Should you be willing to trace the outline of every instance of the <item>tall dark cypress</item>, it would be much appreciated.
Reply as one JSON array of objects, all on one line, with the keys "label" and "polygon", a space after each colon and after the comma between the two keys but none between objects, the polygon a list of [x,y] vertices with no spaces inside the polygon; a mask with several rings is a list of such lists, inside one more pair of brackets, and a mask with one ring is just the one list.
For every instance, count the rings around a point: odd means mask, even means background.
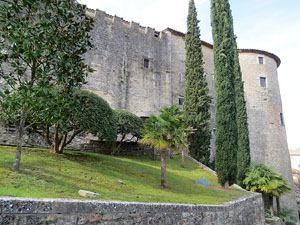
[{"label": "tall dark cypress", "polygon": [[244,87],[242,79],[242,75],[240,67],[239,60],[237,45],[235,39],[233,44],[234,48],[234,62],[235,84],[236,101],[237,115],[238,141],[237,162],[237,182],[240,186],[244,186],[242,181],[245,179],[245,175],[247,170],[250,165],[251,161],[250,152],[249,135],[248,126],[246,104],[244,94]]},{"label": "tall dark cypress", "polygon": [[187,33],[185,37],[186,59],[185,63],[186,67],[185,77],[186,81],[184,104],[185,115],[187,124],[197,130],[192,134],[188,136],[189,148],[192,156],[206,165],[208,165],[210,160],[210,141],[211,137],[210,124],[209,122],[210,118],[209,110],[211,99],[208,94],[208,87],[206,79],[204,75],[203,62],[203,56],[201,47],[200,30],[198,25],[197,14],[194,0],[190,0],[189,5],[189,11],[187,23],[188,29]]},{"label": "tall dark cypress", "polygon": [[218,175],[218,181],[222,186],[227,187],[236,181],[237,165],[237,139],[238,135],[236,119],[235,85],[234,64],[234,47],[233,45],[234,41],[233,24],[230,6],[228,0],[212,0],[211,5],[211,12],[213,33],[214,45],[215,82],[215,89],[216,95],[215,99],[216,113],[216,131],[215,144],[216,148],[215,159],[215,168]]}]

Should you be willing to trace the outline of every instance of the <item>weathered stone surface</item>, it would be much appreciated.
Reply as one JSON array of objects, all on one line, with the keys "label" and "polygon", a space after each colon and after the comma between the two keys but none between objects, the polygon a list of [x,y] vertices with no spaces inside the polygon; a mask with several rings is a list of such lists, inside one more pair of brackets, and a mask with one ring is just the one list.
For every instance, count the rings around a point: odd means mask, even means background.
[{"label": "weathered stone surface", "polygon": [[100,194],[84,190],[79,190],[78,193],[79,195],[84,197],[91,198],[96,198],[100,197]]},{"label": "weathered stone surface", "polygon": [[[0,217],[0,225],[11,225],[15,224],[22,225],[32,224],[51,225],[72,225],[113,224],[117,225],[132,224],[149,224],[174,225],[178,224],[225,225],[261,225],[265,224],[263,204],[260,194],[249,194],[251,195],[220,205],[199,205],[160,203],[143,203],[129,202],[107,201],[89,201],[75,200],[53,199],[37,199],[15,198],[0,198],[0,204],[1,208]],[[5,210],[2,209],[5,205]]]},{"label": "weathered stone surface", "polygon": [[116,181],[120,184],[125,185],[127,185],[121,180]]},{"label": "weathered stone surface", "polygon": [[272,217],[274,218],[266,218],[266,224],[273,225],[285,225],[285,224],[281,219],[277,217]]},{"label": "weathered stone surface", "polygon": [[46,202],[42,200],[36,201],[30,201],[32,200],[24,201],[19,201],[18,197],[14,199],[9,200],[11,201],[0,201],[0,213],[17,213],[19,212],[31,214],[29,213],[48,213],[52,211],[53,209],[53,205],[51,201],[52,200],[47,200]]}]

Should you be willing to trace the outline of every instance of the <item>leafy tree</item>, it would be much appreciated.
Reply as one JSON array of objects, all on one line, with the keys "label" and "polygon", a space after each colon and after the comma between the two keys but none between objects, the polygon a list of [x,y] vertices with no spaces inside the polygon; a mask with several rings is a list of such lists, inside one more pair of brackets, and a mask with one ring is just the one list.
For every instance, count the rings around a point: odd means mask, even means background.
[{"label": "leafy tree", "polygon": [[160,109],[161,114],[157,116],[154,115],[149,118],[148,119],[142,132],[143,134],[141,141],[142,144],[151,145],[160,152],[161,158],[161,186],[166,189],[166,172],[167,174],[166,165],[166,152],[168,148],[177,151],[181,148],[186,148],[185,136],[193,129],[184,127],[184,123],[180,122],[182,115],[178,108],[175,104],[170,107],[164,107],[161,111]]},{"label": "leafy tree", "polygon": [[5,111],[11,114],[19,113],[19,117],[17,121],[13,121],[18,125],[18,135],[16,157],[13,169],[18,171],[20,163],[23,139],[23,135],[27,128],[25,124],[29,115],[33,114],[32,106],[36,103],[34,96],[47,96],[48,92],[47,88],[52,85],[60,85],[67,92],[75,86],[79,86],[85,82],[85,77],[91,70],[84,62],[83,54],[92,47],[89,34],[93,27],[92,18],[85,16],[85,7],[72,0],[16,0],[12,1],[6,0],[1,2],[0,7],[0,78],[3,83],[3,87],[1,97],[1,101],[9,101],[11,91],[18,93],[21,107],[18,111]]},{"label": "leafy tree", "polygon": [[236,117],[237,121],[238,139],[237,164],[237,183],[241,186],[243,186],[243,181],[245,178],[247,170],[251,163],[250,148],[249,139],[248,122],[245,97],[244,96],[244,87],[242,79],[242,75],[240,67],[239,60],[237,45],[235,39],[233,44],[234,48],[234,65],[235,83],[235,87],[236,103],[237,113]]},{"label": "leafy tree", "polygon": [[32,110],[32,106],[41,104],[44,100],[43,97],[47,91],[45,88],[42,93],[40,88],[36,86],[29,87],[24,85],[24,86],[19,87],[14,91],[5,90],[2,94],[0,89],[0,118],[8,123],[14,123],[17,128],[17,148],[15,161],[13,166],[13,170],[19,170],[21,157],[22,148],[23,140],[23,136],[25,132],[32,124],[27,122],[27,119],[30,114],[33,117],[37,116],[39,112]]},{"label": "leafy tree", "polygon": [[91,92],[84,90],[75,89],[70,93],[67,96],[62,89],[54,88],[49,94],[45,102],[34,109],[41,113],[36,117],[30,117],[27,119],[37,121],[33,126],[34,130],[43,137],[46,142],[51,148],[51,152],[62,154],[65,147],[71,143],[76,136],[90,133],[98,137],[103,140],[114,140],[117,134],[117,130],[114,118],[113,117],[113,112],[108,103],[101,97]]},{"label": "leafy tree", "polygon": [[127,135],[131,135],[131,140],[135,139],[134,138],[138,141],[140,139],[141,135],[141,130],[143,129],[144,125],[142,119],[134,114],[130,112],[123,110],[114,110],[114,116],[116,121],[117,127],[117,132],[120,136],[121,134],[121,139],[118,145],[116,146],[112,152],[113,156],[119,153],[121,146]]},{"label": "leafy tree", "polygon": [[216,98],[215,96],[216,114],[216,133],[215,144],[216,148],[215,159],[215,166],[218,177],[218,181],[223,187],[227,187],[236,181],[237,161],[237,141],[238,135],[236,119],[235,85],[234,66],[234,49],[233,44],[234,40],[233,23],[230,7],[228,0],[212,0],[211,7],[212,22],[214,45],[215,84]]},{"label": "leafy tree", "polygon": [[209,110],[211,99],[208,94],[208,87],[206,79],[204,75],[203,62],[203,56],[201,47],[200,32],[198,24],[196,8],[195,7],[194,0],[190,0],[189,5],[189,11],[187,23],[188,27],[187,33],[185,37],[186,59],[185,63],[186,67],[185,77],[186,81],[184,104],[186,125],[196,128],[194,132],[188,136],[189,149],[192,156],[204,164],[209,166],[210,158],[210,147],[211,133],[209,119],[210,121],[210,114]]},{"label": "leafy tree", "polygon": [[278,215],[280,215],[280,211],[279,198],[283,193],[291,191],[289,187],[287,185],[283,177],[279,174],[275,172],[269,167],[266,166],[262,164],[255,164],[253,163],[250,167],[248,172],[246,173],[246,177],[243,182],[246,186],[246,189],[253,192],[258,192],[263,194],[268,199],[267,203],[269,204],[270,208],[271,215],[274,216],[273,200],[274,196],[277,200],[277,209]]}]

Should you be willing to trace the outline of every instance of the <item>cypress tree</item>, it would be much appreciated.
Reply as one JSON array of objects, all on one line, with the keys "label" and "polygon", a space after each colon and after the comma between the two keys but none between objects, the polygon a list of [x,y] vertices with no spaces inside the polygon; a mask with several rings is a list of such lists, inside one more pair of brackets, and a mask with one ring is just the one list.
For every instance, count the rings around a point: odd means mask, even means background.
[{"label": "cypress tree", "polygon": [[235,88],[234,61],[234,45],[233,24],[230,7],[228,0],[212,0],[211,7],[212,26],[213,30],[214,48],[215,80],[215,89],[216,95],[215,99],[216,113],[216,132],[215,143],[216,147],[215,160],[215,168],[218,175],[218,181],[222,186],[227,187],[236,181],[237,163],[237,147],[238,149],[237,140],[238,134],[237,130],[236,115]]},{"label": "cypress tree", "polygon": [[242,75],[240,67],[239,60],[237,45],[235,39],[233,44],[234,48],[234,62],[235,84],[236,101],[237,115],[238,141],[237,162],[237,182],[240,186],[244,186],[243,181],[245,178],[247,170],[250,165],[251,161],[250,153],[249,136],[246,105],[244,94],[244,88],[242,79]]},{"label": "cypress tree", "polygon": [[187,23],[188,30],[185,37],[186,59],[185,63],[186,67],[185,77],[186,81],[184,105],[186,122],[188,126],[190,126],[197,130],[188,136],[189,149],[193,157],[206,165],[209,165],[210,155],[210,143],[211,135],[209,119],[210,121],[210,114],[209,110],[211,99],[208,94],[208,87],[206,79],[204,75],[203,62],[203,56],[201,47],[200,30],[198,25],[197,14],[194,0],[190,0],[189,5],[189,11]]}]

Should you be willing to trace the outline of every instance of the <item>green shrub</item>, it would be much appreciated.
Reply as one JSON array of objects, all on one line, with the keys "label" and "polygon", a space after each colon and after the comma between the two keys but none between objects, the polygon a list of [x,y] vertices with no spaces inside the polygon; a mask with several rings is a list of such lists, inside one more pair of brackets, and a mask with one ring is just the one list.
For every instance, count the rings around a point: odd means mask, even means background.
[{"label": "green shrub", "polygon": [[131,136],[131,140],[133,140],[137,141],[140,139],[141,135],[141,131],[144,127],[142,119],[136,115],[130,112],[123,110],[114,110],[114,117],[116,124],[117,128],[117,132],[121,137],[121,138],[120,142],[116,145],[115,145],[113,151],[112,149],[112,154],[115,155],[119,153],[122,144],[130,134]]},{"label": "green shrub", "polygon": [[110,141],[115,140],[117,134],[117,130],[114,119],[112,110],[107,102],[99,96],[91,92],[84,90],[76,89],[70,94],[66,94],[62,88],[53,88],[49,93],[47,101],[36,107],[36,111],[41,112],[35,117],[31,119],[38,122],[33,125],[34,130],[40,134],[51,147],[52,152],[57,153],[63,153],[64,148],[73,141],[74,138],[78,135],[82,135],[89,133],[99,137],[100,140],[108,140]]}]

